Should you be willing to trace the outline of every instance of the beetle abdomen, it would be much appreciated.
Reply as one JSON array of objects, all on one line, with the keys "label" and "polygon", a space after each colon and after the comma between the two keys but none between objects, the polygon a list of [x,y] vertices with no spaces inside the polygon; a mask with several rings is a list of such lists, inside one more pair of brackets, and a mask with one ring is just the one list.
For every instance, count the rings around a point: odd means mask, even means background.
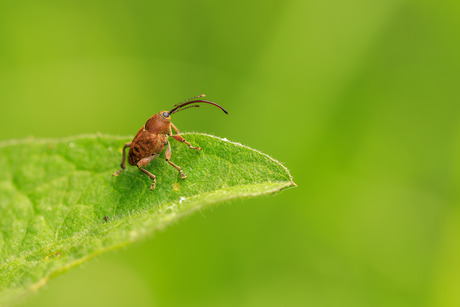
[{"label": "beetle abdomen", "polygon": [[128,157],[128,161],[130,165],[135,165],[142,159],[148,157],[152,155],[161,153],[163,151],[169,135],[163,134],[153,134],[147,131],[144,131],[144,127],[139,130],[139,131],[133,140],[129,152]]}]

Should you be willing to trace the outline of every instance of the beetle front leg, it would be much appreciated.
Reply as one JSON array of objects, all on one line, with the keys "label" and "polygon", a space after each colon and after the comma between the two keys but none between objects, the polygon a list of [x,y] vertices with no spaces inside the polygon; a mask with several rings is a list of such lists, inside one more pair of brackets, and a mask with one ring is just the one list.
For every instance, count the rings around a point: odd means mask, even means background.
[{"label": "beetle front leg", "polygon": [[140,171],[144,172],[145,174],[149,176],[150,179],[152,179],[152,186],[151,184],[150,190],[153,190],[155,187],[156,179],[154,179],[157,177],[142,167],[144,167],[148,165],[153,159],[159,156],[159,154],[156,154],[142,159],[137,163],[137,167],[138,167]]},{"label": "beetle front leg", "polygon": [[172,122],[171,125],[172,127],[176,133],[176,135],[171,135],[171,137],[172,137],[178,141],[184,143],[189,146],[189,148],[197,150],[203,150],[199,147],[195,147],[193,146],[188,142],[180,135],[180,131],[175,126]]},{"label": "beetle front leg", "polygon": [[113,176],[118,176],[126,167],[125,168],[126,158],[126,148],[130,147],[132,142],[129,142],[125,144],[123,148],[123,152],[121,165],[121,169],[113,174]]},{"label": "beetle front leg", "polygon": [[168,147],[165,153],[165,158],[168,163],[179,171],[181,178],[184,179],[186,178],[186,176],[181,169],[181,168],[172,162],[170,161],[171,153],[171,147],[169,141],[168,143]]},{"label": "beetle front leg", "polygon": [[191,145],[192,144],[188,142],[180,135],[177,134],[175,135],[170,136],[172,137],[176,140],[180,142],[184,143],[189,146],[189,148],[197,150],[203,150],[199,147],[195,147]]}]

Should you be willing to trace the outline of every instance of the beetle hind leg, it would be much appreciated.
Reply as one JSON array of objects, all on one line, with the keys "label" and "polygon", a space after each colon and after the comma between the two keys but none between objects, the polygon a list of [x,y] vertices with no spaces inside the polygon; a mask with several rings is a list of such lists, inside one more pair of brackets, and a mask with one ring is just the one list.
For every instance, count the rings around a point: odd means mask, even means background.
[{"label": "beetle hind leg", "polygon": [[118,176],[126,167],[125,168],[126,158],[126,148],[130,147],[132,143],[133,142],[129,142],[125,144],[122,151],[123,151],[121,166],[121,169],[118,171],[113,173],[113,176]]},{"label": "beetle hind leg", "polygon": [[155,188],[156,180],[156,176],[151,173],[145,169],[139,166],[138,165],[139,170],[143,172],[150,177],[151,180],[152,178],[152,184],[150,188],[150,190],[153,190]]},{"label": "beetle hind leg", "polygon": [[153,190],[155,187],[156,180],[156,176],[142,167],[144,167],[148,165],[153,159],[159,156],[159,154],[157,154],[141,159],[137,164],[137,168],[138,166],[139,170],[146,174],[151,180],[152,178],[152,184],[150,188],[150,190]]},{"label": "beetle hind leg", "polygon": [[181,178],[182,179],[186,179],[187,177],[183,171],[182,172],[181,168],[172,162],[168,160],[166,160],[168,163],[179,171]]}]

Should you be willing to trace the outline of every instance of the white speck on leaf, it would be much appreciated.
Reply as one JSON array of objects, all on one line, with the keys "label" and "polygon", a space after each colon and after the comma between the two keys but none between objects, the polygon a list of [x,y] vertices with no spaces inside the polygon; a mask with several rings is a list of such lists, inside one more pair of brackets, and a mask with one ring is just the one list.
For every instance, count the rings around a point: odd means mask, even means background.
[{"label": "white speck on leaf", "polygon": [[185,197],[180,197],[180,199],[179,203],[183,203],[181,202],[186,199]]}]

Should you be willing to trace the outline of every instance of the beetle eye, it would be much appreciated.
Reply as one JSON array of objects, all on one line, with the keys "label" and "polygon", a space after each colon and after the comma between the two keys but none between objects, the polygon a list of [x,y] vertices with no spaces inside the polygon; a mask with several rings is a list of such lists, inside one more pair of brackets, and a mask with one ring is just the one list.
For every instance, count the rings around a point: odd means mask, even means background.
[{"label": "beetle eye", "polygon": [[169,113],[168,112],[164,112],[163,115],[165,117],[169,117]]}]

